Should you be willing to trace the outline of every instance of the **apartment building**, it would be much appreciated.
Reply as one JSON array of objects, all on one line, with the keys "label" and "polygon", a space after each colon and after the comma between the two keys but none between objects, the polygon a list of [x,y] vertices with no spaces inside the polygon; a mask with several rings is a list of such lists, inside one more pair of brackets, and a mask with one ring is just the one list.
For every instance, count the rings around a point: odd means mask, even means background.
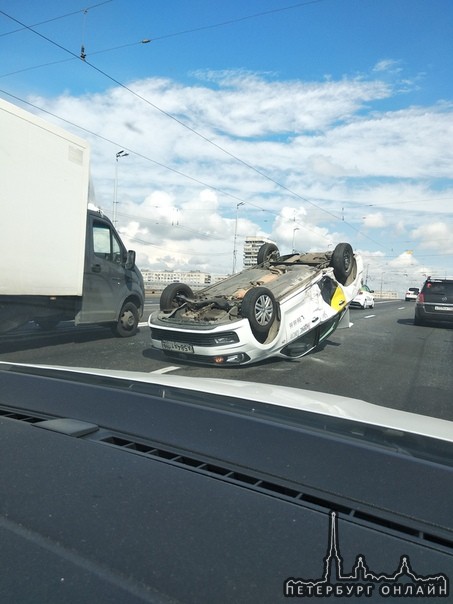
[{"label": "apartment building", "polygon": [[260,248],[264,243],[273,243],[269,240],[261,237],[247,236],[244,243],[243,256],[243,269],[248,268],[255,265],[257,260],[257,255]]}]

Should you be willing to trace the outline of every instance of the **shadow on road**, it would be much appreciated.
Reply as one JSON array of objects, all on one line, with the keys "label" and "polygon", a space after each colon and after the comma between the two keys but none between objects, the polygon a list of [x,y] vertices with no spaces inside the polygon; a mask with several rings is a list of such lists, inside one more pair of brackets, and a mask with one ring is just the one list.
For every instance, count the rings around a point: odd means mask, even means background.
[{"label": "shadow on road", "polygon": [[44,332],[37,327],[14,331],[0,337],[0,355],[7,353],[48,347],[72,343],[84,343],[104,339],[116,339],[116,337],[108,327],[97,326],[83,327],[68,327],[59,327],[50,332]]},{"label": "shadow on road", "polygon": [[407,325],[415,327],[422,329],[428,327],[440,329],[445,329],[449,330],[453,329],[453,323],[433,323],[427,322],[423,325],[419,326],[415,326],[413,318],[407,319],[398,319],[396,323],[403,325]]}]

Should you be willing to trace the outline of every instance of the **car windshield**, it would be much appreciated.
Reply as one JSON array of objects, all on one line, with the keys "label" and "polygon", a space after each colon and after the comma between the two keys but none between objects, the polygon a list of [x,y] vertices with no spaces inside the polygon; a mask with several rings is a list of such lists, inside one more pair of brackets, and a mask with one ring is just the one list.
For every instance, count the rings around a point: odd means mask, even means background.
[{"label": "car windshield", "polygon": [[[362,443],[370,433],[360,423],[385,423],[386,437],[405,430],[401,412],[417,416],[410,429],[431,429],[431,420],[453,421],[453,45],[451,0],[305,0],[301,2],[274,0],[167,2],[47,0],[43,2],[2,2],[0,44],[2,60],[0,91],[0,249],[2,260],[0,284],[0,363],[70,368],[98,375],[140,373],[140,379],[162,384],[163,399],[171,380],[254,400],[276,399],[275,407],[259,422],[288,421],[287,406],[341,418],[355,417],[350,439]],[[110,390],[131,390],[115,379],[107,383]],[[236,447],[236,434],[231,429],[231,449]],[[198,434],[196,425],[189,424],[186,431]],[[416,450],[402,445],[393,452]],[[133,413],[146,412],[137,403]],[[227,404],[217,414],[228,415]],[[266,448],[266,441],[249,445]]]}]

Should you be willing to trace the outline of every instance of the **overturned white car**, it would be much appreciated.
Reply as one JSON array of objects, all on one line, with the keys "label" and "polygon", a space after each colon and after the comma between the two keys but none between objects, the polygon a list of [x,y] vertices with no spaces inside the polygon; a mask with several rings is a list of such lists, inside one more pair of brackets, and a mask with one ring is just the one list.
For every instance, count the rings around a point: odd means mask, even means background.
[{"label": "overturned white car", "polygon": [[363,266],[360,256],[354,254],[350,243],[339,243],[333,251],[314,253],[295,253],[280,257],[277,246],[266,242],[259,251],[256,265],[195,293],[184,283],[172,283],[163,290],[160,299],[160,309],[149,317],[152,345],[171,357],[205,364],[228,365],[246,364],[274,356],[298,358],[312,350],[335,330],[361,286]]}]

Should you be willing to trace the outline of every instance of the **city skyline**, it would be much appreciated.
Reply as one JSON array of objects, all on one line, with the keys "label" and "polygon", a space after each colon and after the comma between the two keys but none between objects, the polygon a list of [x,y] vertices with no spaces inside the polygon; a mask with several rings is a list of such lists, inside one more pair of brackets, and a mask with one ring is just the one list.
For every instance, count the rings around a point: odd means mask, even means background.
[{"label": "city skyline", "polygon": [[[389,574],[375,572],[369,569],[364,554],[357,554],[355,563],[352,568],[351,573],[347,574],[343,569],[343,560],[340,551],[338,528],[338,514],[332,510],[329,515],[329,531],[327,553],[323,560],[323,571],[319,579],[302,579],[288,578],[285,583],[285,594],[290,595],[296,595],[296,592],[307,590],[308,595],[332,595],[330,588],[335,588],[338,593],[337,585],[345,584],[347,592],[340,595],[370,596],[374,589],[378,586],[380,594],[385,597],[400,591],[400,587],[395,588],[399,580],[404,577],[409,581],[403,588],[407,595],[423,595],[427,597],[435,596],[448,597],[449,582],[447,576],[441,573],[425,576],[419,575],[412,569],[409,556],[402,554],[399,563],[394,572]],[[424,593],[418,594],[417,590]]]}]

